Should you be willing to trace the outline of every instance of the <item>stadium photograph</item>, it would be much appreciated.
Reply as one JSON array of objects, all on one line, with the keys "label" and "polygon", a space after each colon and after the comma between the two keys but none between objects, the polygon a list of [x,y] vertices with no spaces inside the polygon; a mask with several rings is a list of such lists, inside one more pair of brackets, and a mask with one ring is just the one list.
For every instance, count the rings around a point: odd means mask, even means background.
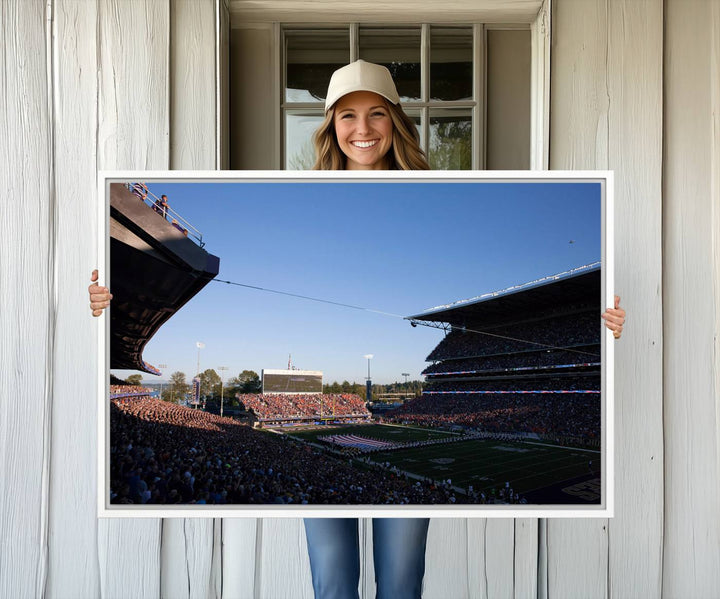
[{"label": "stadium photograph", "polygon": [[603,184],[598,179],[344,180],[179,180],[149,177],[108,183],[109,286],[114,296],[109,311],[109,396],[102,399],[100,428],[105,459],[100,494],[107,509],[156,510],[173,506],[205,510],[266,506],[300,509],[339,506],[451,506],[522,509],[539,506],[563,508],[603,508],[607,483],[607,434],[601,310],[603,294]]}]

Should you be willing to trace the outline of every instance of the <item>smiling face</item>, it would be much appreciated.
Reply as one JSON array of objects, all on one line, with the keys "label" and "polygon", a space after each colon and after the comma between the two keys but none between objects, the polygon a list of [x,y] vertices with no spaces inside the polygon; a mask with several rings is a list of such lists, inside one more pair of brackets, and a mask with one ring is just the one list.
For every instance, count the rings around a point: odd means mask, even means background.
[{"label": "smiling face", "polygon": [[385,99],[376,93],[365,91],[357,91],[348,94],[339,99],[335,106],[333,122],[339,146],[346,158],[346,170],[386,170],[389,166],[388,153],[392,146],[393,125]]}]

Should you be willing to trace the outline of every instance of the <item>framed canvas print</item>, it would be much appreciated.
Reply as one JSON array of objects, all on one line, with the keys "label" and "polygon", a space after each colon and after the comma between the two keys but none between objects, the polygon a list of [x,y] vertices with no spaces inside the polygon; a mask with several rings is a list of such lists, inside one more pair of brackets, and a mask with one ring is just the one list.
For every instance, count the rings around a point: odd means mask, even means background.
[{"label": "framed canvas print", "polygon": [[98,179],[101,283],[109,286],[114,298],[100,320],[98,390],[99,515],[106,517],[350,516],[611,517],[613,512],[613,339],[599,315],[613,303],[612,172],[281,172],[239,172],[102,172]]}]

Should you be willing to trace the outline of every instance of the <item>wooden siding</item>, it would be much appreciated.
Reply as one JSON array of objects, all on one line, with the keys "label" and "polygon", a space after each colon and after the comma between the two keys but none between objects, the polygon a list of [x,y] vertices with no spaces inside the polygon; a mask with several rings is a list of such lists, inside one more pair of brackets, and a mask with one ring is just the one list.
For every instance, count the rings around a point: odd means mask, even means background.
[{"label": "wooden siding", "polygon": [[42,593],[47,575],[47,557],[50,461],[50,428],[52,405],[53,355],[56,315],[53,290],[55,278],[54,225],[57,199],[52,184],[53,155],[51,90],[48,74],[50,67],[44,0],[20,3],[3,3],[0,7],[2,75],[0,86],[1,109],[0,164],[4,196],[0,202],[0,218],[4,231],[0,239],[0,373],[1,402],[0,437],[0,597],[33,597]]},{"label": "wooden siding", "polygon": [[98,39],[97,30],[98,6],[64,1],[53,5],[53,51],[56,67],[52,84],[54,88],[55,187],[57,200],[55,252],[57,256],[56,292],[57,332],[54,351],[53,402],[51,447],[52,454],[50,488],[51,503],[49,512],[48,575],[46,594],[48,598],[101,597],[98,537],[98,521],[95,514],[97,479],[96,443],[97,386],[92,375],[98,368],[96,323],[87,323],[89,273],[96,267],[97,221],[95,181],[97,166],[98,82]]},{"label": "wooden siding", "polygon": [[662,306],[661,294],[662,268],[661,178],[662,174],[662,2],[605,1],[553,2],[551,90],[551,146],[550,168],[586,169],[610,169],[615,171],[615,286],[629,315],[627,330],[615,350],[616,515],[612,520],[548,521],[548,597],[660,597],[663,523]]},{"label": "wooden siding", "polygon": [[[229,16],[226,0],[98,0],[10,0],[0,3],[2,42],[0,170],[5,191],[0,213],[5,232],[0,241],[0,461],[0,597],[135,598],[139,597],[310,598],[312,593],[302,520],[178,519],[97,520],[96,515],[96,320],[89,318],[85,288],[96,258],[96,169],[216,168],[223,156],[224,133],[222,63]],[[720,597],[720,459],[717,452],[720,416],[720,4],[701,0],[552,0],[550,168],[608,168],[615,171],[616,286],[630,315],[625,333],[616,347],[616,517],[610,520],[432,519],[429,534],[424,598],[561,597]],[[374,589],[370,522],[362,521],[362,596],[371,597]]]},{"label": "wooden siding", "polygon": [[673,0],[667,3],[665,67],[666,82],[664,180],[663,190],[664,254],[665,265],[663,282],[665,355],[665,400],[663,405],[665,420],[665,542],[663,558],[663,590],[667,596],[716,597],[720,595],[720,388],[718,384],[720,361],[718,328],[720,323],[720,298],[717,294],[720,264],[718,214],[720,210],[720,190],[718,186],[720,151],[720,79],[718,73],[720,51],[720,6],[715,2]]}]

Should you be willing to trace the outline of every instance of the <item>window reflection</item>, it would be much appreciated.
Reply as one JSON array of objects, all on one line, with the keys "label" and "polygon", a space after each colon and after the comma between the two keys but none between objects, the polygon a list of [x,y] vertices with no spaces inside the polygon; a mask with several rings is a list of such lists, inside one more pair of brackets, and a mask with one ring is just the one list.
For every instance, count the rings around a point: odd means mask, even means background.
[{"label": "window reflection", "polygon": [[430,112],[429,128],[430,132],[428,159],[431,168],[437,170],[471,170],[472,160],[471,112],[465,109],[460,110],[446,109],[435,109]]},{"label": "window reflection", "polygon": [[359,31],[359,58],[374,63],[381,64],[389,69],[395,82],[401,102],[418,101],[421,97],[421,31],[420,27],[386,29],[361,27]]},{"label": "window reflection", "polygon": [[285,155],[285,170],[311,170],[315,160],[315,154],[311,136],[323,121],[323,114],[307,112],[295,112],[286,114],[285,127],[286,150]]},{"label": "window reflection", "polygon": [[430,39],[430,99],[436,101],[471,100],[473,95],[473,71],[472,67],[473,51],[473,37],[471,28],[444,28],[432,27]]},{"label": "window reflection", "polygon": [[350,61],[349,29],[335,30],[287,31],[285,36],[286,54],[286,79],[285,102],[311,102],[324,101],[328,83],[333,72]]}]

